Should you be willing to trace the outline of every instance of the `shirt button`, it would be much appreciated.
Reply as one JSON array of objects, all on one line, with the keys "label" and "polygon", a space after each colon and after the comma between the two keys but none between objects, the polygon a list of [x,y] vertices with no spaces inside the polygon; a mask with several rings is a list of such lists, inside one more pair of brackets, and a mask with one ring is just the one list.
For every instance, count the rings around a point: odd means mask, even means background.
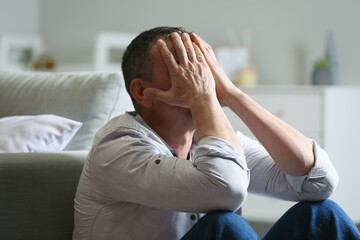
[{"label": "shirt button", "polygon": [[196,217],[193,213],[190,217],[190,219],[194,221],[195,219],[196,221]]},{"label": "shirt button", "polygon": [[162,160],[158,159],[155,161],[155,164],[159,164],[161,161]]}]

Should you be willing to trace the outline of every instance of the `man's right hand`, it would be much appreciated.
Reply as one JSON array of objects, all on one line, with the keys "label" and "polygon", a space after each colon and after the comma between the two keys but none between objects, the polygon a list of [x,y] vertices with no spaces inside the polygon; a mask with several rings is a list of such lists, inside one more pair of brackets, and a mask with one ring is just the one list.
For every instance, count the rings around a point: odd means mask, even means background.
[{"label": "man's right hand", "polygon": [[173,54],[172,54],[164,40],[160,39],[157,42],[158,49],[167,67],[171,81],[171,87],[169,90],[165,91],[153,88],[147,88],[143,93],[150,98],[160,100],[165,102],[170,105],[178,106],[188,108],[197,107],[194,105],[208,104],[208,102],[216,100],[215,83],[210,69],[203,55],[198,46],[193,43],[187,33],[180,34],[181,36],[177,33],[172,33],[171,36],[172,41],[179,63],[177,63]]}]

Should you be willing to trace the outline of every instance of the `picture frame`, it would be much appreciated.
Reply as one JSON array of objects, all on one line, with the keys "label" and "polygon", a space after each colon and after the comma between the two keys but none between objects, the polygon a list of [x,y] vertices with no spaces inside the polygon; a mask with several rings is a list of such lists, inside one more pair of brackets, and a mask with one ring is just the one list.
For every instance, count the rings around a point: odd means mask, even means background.
[{"label": "picture frame", "polygon": [[33,56],[39,52],[41,48],[42,38],[37,35],[10,35],[6,34],[0,36],[0,69],[25,70],[30,62]]},{"label": "picture frame", "polygon": [[235,82],[237,81],[240,70],[241,70],[247,67],[250,63],[250,52],[248,48],[243,45],[237,44],[230,44],[226,45],[218,45],[214,48],[216,57],[219,63],[223,68],[225,72],[231,81]]},{"label": "picture frame", "polygon": [[96,71],[121,72],[121,64],[122,56],[126,48],[130,43],[136,36],[136,34],[127,32],[101,32],[98,36],[96,42],[95,56],[94,67]]}]

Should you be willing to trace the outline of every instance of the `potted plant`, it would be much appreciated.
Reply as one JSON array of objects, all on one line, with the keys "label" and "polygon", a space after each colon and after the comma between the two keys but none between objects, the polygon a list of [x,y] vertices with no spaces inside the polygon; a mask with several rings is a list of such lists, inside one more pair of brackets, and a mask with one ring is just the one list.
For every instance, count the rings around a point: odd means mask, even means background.
[{"label": "potted plant", "polygon": [[324,57],[316,60],[314,64],[312,79],[312,83],[316,85],[333,84],[334,84],[332,75],[331,66],[331,62],[328,58]]}]

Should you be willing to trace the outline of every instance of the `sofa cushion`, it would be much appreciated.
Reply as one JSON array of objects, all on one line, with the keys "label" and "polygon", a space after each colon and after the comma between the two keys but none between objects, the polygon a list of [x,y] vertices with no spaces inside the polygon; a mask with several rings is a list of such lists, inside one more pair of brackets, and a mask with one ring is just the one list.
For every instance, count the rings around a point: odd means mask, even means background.
[{"label": "sofa cushion", "polygon": [[54,115],[32,115],[30,116],[13,116],[0,118],[0,153],[21,152],[57,152],[62,151],[79,129],[81,127],[82,123]]},{"label": "sofa cushion", "polygon": [[119,74],[115,73],[81,72],[70,73],[48,72],[26,72],[2,71],[0,74],[0,117],[19,115],[29,115],[52,114],[78,121],[83,123],[83,125],[64,150],[86,150],[91,148],[93,137],[97,130],[113,117],[128,110],[132,110],[130,98],[126,92],[122,78]]},{"label": "sofa cushion", "polygon": [[0,154],[0,171],[1,175],[0,188],[1,192],[0,197],[0,239],[11,239],[42,240],[72,239],[72,235],[74,224],[74,199],[77,186],[88,151],[67,151],[58,153],[4,153]]}]

